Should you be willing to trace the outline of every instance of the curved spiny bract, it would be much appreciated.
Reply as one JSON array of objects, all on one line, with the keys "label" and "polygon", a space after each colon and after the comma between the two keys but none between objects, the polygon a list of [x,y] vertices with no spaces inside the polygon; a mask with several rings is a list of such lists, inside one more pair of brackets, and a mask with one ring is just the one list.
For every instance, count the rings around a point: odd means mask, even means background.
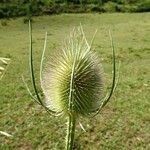
[{"label": "curved spiny bract", "polygon": [[[30,54],[29,57],[31,77],[31,79],[33,87],[36,97],[33,96],[28,86],[23,77],[22,78],[25,85],[32,99],[44,108],[45,108],[45,109],[49,114],[54,116],[58,116],[62,114],[61,112],[57,112],[53,111],[46,107],[41,98],[38,92],[35,80],[34,68],[33,61],[33,55],[32,40],[32,24],[30,23],[30,19],[29,22],[29,37],[30,41],[29,54]],[[40,68],[40,80],[41,80],[42,64],[43,64],[44,54],[46,46],[46,42],[47,34],[46,35],[44,47],[44,50],[42,56]]]},{"label": "curved spiny bract", "polygon": [[[65,48],[55,54],[53,58],[51,58],[45,69],[43,73],[42,88],[46,98],[46,103],[49,108],[54,111],[58,112],[62,111],[66,114],[73,112],[78,115],[86,116],[90,113],[95,112],[99,107],[101,103],[100,99],[101,99],[103,84],[103,70],[98,57],[94,52],[90,50],[92,48],[88,44],[83,34],[80,29],[78,29],[73,31],[73,32],[68,39]],[[70,102],[69,99],[70,92],[72,92],[72,97]]]}]

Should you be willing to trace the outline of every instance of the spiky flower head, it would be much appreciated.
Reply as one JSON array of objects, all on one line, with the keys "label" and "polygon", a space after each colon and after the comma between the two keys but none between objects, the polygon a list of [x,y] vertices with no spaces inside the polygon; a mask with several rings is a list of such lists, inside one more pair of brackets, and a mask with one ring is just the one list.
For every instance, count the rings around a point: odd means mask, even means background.
[{"label": "spiky flower head", "polygon": [[97,57],[96,53],[91,50],[91,45],[89,45],[84,35],[82,27],[75,29],[71,33],[69,37],[66,41],[65,45],[60,52],[56,51],[53,57],[51,57],[43,73],[42,86],[44,94],[45,94],[47,107],[52,110],[58,112],[62,112],[66,114],[73,112],[78,115],[82,115],[84,116],[96,111],[99,107],[101,103],[100,99],[102,95],[103,81],[103,70],[100,62],[98,57]]},{"label": "spiky flower head", "polygon": [[0,58],[0,81],[4,75],[6,71],[8,66],[9,66],[10,60],[9,58],[1,57]]}]

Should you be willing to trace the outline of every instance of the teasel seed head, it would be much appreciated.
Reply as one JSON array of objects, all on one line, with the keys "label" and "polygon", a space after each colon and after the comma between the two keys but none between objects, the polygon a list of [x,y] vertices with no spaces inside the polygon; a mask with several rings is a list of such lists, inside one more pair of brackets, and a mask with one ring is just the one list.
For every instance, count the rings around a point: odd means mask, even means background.
[{"label": "teasel seed head", "polygon": [[11,58],[0,57],[0,80],[1,80],[6,72],[6,70],[7,70],[11,60],[9,59]]},{"label": "teasel seed head", "polygon": [[52,110],[56,112],[63,112],[64,114],[73,113],[80,115],[85,116],[97,111],[97,110],[101,104],[100,100],[102,96],[103,82],[103,70],[101,65],[100,60],[95,52],[91,50],[91,45],[88,44],[81,26],[80,28],[74,29],[71,33],[69,37],[66,41],[65,46],[58,52],[57,50],[55,53],[49,60],[43,72],[42,84],[42,88],[45,96],[47,107]]}]

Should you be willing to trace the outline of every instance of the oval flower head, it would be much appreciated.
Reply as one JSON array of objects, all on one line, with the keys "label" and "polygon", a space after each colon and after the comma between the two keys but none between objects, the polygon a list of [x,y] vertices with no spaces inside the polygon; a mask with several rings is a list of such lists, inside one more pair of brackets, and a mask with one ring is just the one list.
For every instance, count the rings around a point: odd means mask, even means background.
[{"label": "oval flower head", "polygon": [[42,87],[44,94],[46,98],[46,103],[48,108],[56,112],[63,112],[64,114],[73,113],[77,115],[81,115],[85,116],[97,111],[101,104],[100,100],[102,96],[103,80],[103,71],[102,66],[98,57],[95,52],[91,50],[91,45],[89,45],[84,35],[82,28],[81,27],[74,30],[70,35],[66,41],[65,46],[58,52],[57,50],[55,53],[50,59],[47,64],[43,73],[42,83]]}]

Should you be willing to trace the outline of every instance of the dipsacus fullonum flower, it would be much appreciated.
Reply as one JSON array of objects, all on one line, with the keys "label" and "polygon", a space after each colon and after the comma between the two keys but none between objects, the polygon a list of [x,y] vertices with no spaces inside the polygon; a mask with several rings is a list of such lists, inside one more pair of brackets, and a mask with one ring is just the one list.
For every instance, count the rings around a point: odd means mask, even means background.
[{"label": "dipsacus fullonum flower", "polygon": [[46,46],[47,33],[45,37],[45,42],[42,56],[41,60],[40,71],[40,81],[41,85],[45,98],[45,103],[41,98],[40,94],[38,92],[35,79],[33,60],[32,37],[32,27],[29,20],[30,45],[30,67],[32,83],[33,87],[36,97],[32,95],[32,94],[26,83],[24,82],[31,97],[39,104],[44,107],[49,114],[54,116],[58,116],[64,114],[65,118],[67,118],[67,130],[66,143],[65,150],[71,150],[73,149],[75,130],[77,120],[79,116],[88,116],[92,117],[98,114],[107,103],[110,99],[113,93],[116,86],[116,75],[115,54],[113,40],[110,33],[111,44],[112,46],[113,69],[112,86],[109,94],[108,94],[102,99],[103,80],[103,70],[101,65],[100,60],[95,52],[91,48],[91,44],[89,45],[85,37],[83,32],[82,27],[77,28],[73,30],[63,46],[59,51],[55,51],[53,56],[51,56],[45,67],[44,72],[42,68]]},{"label": "dipsacus fullonum flower", "polygon": [[55,53],[49,60],[48,64],[47,64],[43,73],[42,83],[42,87],[44,94],[46,98],[46,103],[48,108],[56,112],[62,112],[66,114],[73,112],[77,115],[84,115],[82,116],[88,115],[93,112],[97,111],[101,103],[100,99],[101,99],[103,84],[103,70],[101,65],[100,60],[95,52],[91,50],[91,45],[89,45],[84,35],[82,28],[81,27],[73,30],[68,38],[65,43],[63,48],[58,52],[57,50]]},{"label": "dipsacus fullonum flower", "polygon": [[5,73],[10,63],[10,58],[0,57],[0,80],[1,80]]}]

